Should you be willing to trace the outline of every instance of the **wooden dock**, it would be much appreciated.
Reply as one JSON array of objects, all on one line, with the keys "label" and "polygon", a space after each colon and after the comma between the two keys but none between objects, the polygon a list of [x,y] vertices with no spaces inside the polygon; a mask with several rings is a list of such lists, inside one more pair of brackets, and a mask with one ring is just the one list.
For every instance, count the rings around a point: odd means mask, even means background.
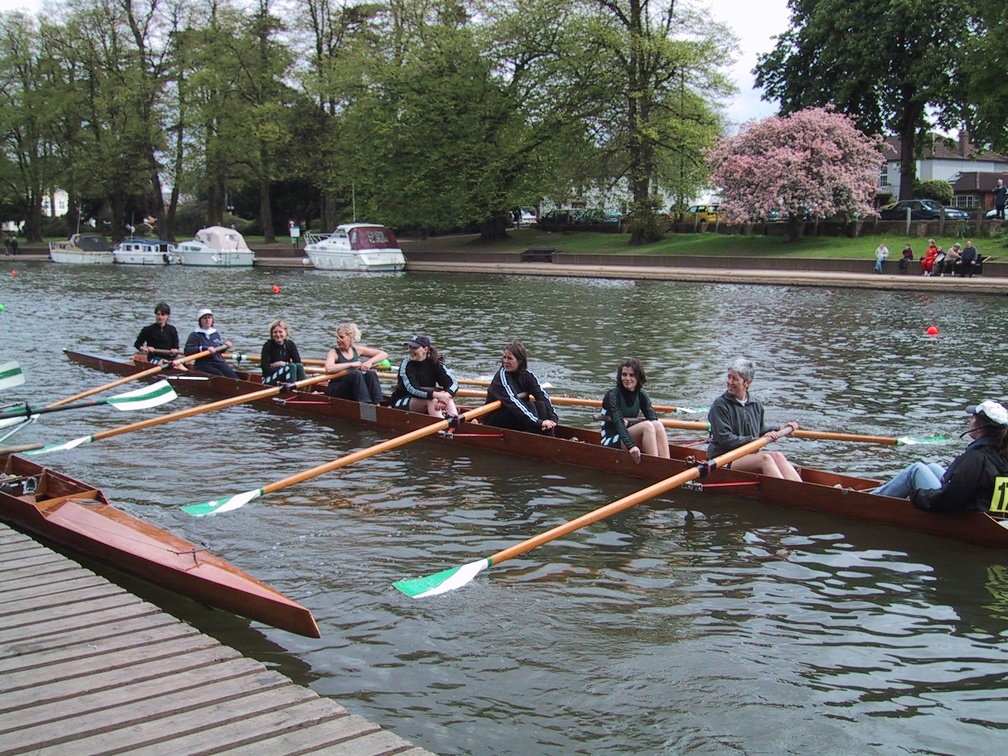
[{"label": "wooden dock", "polygon": [[132,752],[190,754],[237,752],[245,754],[405,754],[416,756],[429,753],[351,713],[334,701],[322,697],[211,638],[63,556],[0,523],[0,754],[94,754]]}]

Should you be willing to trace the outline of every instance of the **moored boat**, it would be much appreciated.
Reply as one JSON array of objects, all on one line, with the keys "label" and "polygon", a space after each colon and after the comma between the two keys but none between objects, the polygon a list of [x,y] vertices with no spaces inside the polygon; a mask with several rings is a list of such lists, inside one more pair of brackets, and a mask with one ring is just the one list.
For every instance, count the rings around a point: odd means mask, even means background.
[{"label": "moored boat", "polygon": [[174,243],[162,240],[143,238],[133,238],[119,243],[113,250],[114,262],[120,264],[147,265],[163,265],[181,262]]},{"label": "moored boat", "polygon": [[41,540],[104,563],[196,601],[307,637],[319,637],[318,628],[309,610],[204,549],[113,507],[99,490],[12,454],[0,454],[0,520]]},{"label": "moored boat", "polygon": [[[917,511],[908,500],[870,494],[879,481],[801,467],[802,482],[775,479],[730,469],[719,469],[699,481],[685,486],[685,490],[735,496],[773,505],[810,510],[855,520],[898,527],[975,544],[1003,548],[1008,547],[1008,529],[984,511],[944,514]],[[654,482],[691,468],[696,457],[704,455],[691,447],[671,445],[671,460],[644,455],[637,465],[628,452],[601,446],[599,431],[558,425],[554,437],[465,423],[455,432],[438,436],[449,443],[551,462],[574,465]],[[317,391],[279,398],[258,399],[255,403],[272,409],[369,425],[401,434],[438,422],[427,415],[328,397],[316,386]],[[235,396],[261,390],[260,376],[241,373],[239,380],[188,372],[172,382],[178,392],[214,396]],[[66,350],[69,360],[108,373],[131,376],[147,367],[147,362],[110,360]]]},{"label": "moored boat", "polygon": [[304,251],[314,267],[321,270],[334,270],[368,272],[396,272],[405,269],[405,259],[393,232],[382,225],[370,223],[352,223],[338,226],[330,235],[316,240],[306,245]]},{"label": "moored boat", "polygon": [[87,233],[75,233],[66,241],[50,242],[49,247],[49,255],[52,262],[68,264],[110,264],[114,262],[113,249],[111,244],[107,238],[101,234]]},{"label": "moored boat", "polygon": [[242,234],[233,229],[217,226],[211,226],[199,230],[193,240],[178,243],[176,250],[181,259],[182,264],[188,266],[217,267],[251,267],[254,263],[254,253],[248,246]]}]

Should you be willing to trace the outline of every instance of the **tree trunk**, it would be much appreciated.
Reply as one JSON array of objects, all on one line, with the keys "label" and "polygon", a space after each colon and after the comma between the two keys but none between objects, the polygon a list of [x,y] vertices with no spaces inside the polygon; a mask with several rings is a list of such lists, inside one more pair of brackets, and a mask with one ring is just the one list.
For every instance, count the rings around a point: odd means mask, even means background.
[{"label": "tree trunk", "polygon": [[506,213],[498,212],[492,218],[481,223],[480,228],[481,233],[480,238],[480,242],[486,242],[503,240],[509,238],[507,233],[508,223],[508,218]]},{"label": "tree trunk", "polygon": [[276,239],[272,216],[271,201],[271,182],[269,178],[263,178],[260,182],[260,220],[263,232],[265,243],[274,243]]}]

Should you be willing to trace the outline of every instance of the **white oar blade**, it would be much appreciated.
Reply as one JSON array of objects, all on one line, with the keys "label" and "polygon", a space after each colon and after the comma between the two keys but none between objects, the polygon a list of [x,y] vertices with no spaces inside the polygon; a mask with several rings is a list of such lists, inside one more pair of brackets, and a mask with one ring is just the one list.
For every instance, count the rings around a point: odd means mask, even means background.
[{"label": "white oar blade", "polygon": [[23,415],[4,419],[0,419],[0,428],[7,427],[21,423],[25,421],[26,417]]},{"label": "white oar blade", "polygon": [[458,589],[472,581],[480,572],[490,566],[490,561],[487,557],[480,560],[446,570],[421,578],[402,580],[394,583],[394,587],[403,593],[414,598],[423,598],[438,595]]},{"label": "white oar blade", "polygon": [[683,407],[676,407],[675,411],[676,413],[691,414],[705,414],[709,412],[710,408],[708,407],[691,408]]},{"label": "white oar blade", "polygon": [[932,436],[930,437],[922,437],[918,438],[910,437],[900,437],[896,439],[898,445],[940,444],[950,442],[949,438],[941,436]]},{"label": "white oar blade", "polygon": [[0,365],[0,390],[6,389],[21,385],[25,383],[25,379],[18,361],[10,361]]},{"label": "white oar blade", "polygon": [[121,411],[130,411],[148,409],[173,401],[178,395],[169,383],[164,379],[155,384],[109,398],[106,402]]},{"label": "white oar blade", "polygon": [[52,452],[70,450],[87,443],[93,441],[93,436],[84,436],[67,442],[47,445],[37,449],[25,452],[26,455],[40,455]]},{"label": "white oar blade", "polygon": [[263,495],[263,489],[257,489],[221,499],[209,501],[182,507],[183,511],[193,516],[200,517],[234,510]]}]

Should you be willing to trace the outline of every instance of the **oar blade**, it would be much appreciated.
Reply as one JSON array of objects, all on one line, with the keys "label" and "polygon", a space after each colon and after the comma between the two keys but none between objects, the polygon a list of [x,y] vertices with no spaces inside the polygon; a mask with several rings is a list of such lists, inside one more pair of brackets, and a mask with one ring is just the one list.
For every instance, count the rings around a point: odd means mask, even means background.
[{"label": "oar blade", "polygon": [[490,558],[485,558],[460,566],[451,568],[425,577],[401,580],[393,584],[399,591],[413,598],[424,598],[449,592],[458,589],[472,581],[479,573],[490,566],[491,562]]},{"label": "oar blade", "polygon": [[22,423],[26,419],[24,415],[19,415],[19,416],[1,419],[0,420],[0,428],[8,427],[14,425]]},{"label": "oar blade", "polygon": [[66,442],[47,445],[37,449],[25,452],[26,455],[40,455],[47,454],[52,452],[70,450],[87,443],[90,443],[94,437],[89,435],[77,438]]},{"label": "oar blade", "polygon": [[261,488],[232,496],[182,507],[182,511],[196,517],[200,517],[238,509],[261,495],[265,492]]},{"label": "oar blade", "polygon": [[154,384],[107,399],[106,403],[121,411],[133,411],[153,408],[172,401],[178,396],[172,386],[164,379]]},{"label": "oar blade", "polygon": [[0,365],[0,390],[16,387],[25,383],[25,379],[18,361],[9,361]]},{"label": "oar blade", "polygon": [[900,437],[896,439],[897,445],[911,445],[934,444],[949,443],[952,439],[941,436],[931,436],[929,437]]}]

